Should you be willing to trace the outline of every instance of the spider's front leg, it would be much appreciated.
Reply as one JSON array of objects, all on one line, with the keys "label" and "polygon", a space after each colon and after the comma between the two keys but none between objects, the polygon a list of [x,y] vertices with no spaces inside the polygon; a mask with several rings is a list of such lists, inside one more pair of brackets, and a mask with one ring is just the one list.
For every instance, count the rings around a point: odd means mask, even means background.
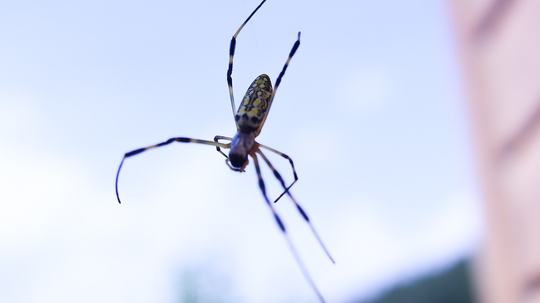
[{"label": "spider's front leg", "polygon": [[230,144],[226,144],[215,141],[215,142],[204,140],[182,137],[174,137],[176,138],[171,138],[166,141],[153,145],[146,147],[140,148],[132,151],[125,154],[121,161],[116,175],[115,188],[117,199],[120,204],[121,202],[119,195],[118,186],[118,182],[121,169],[125,160],[130,157],[137,155],[146,151],[152,149],[168,145],[174,142],[187,143],[196,143],[200,144],[216,146],[216,148],[230,148]]},{"label": "spider's front leg", "polygon": [[[217,134],[214,138],[214,142],[219,143],[220,143],[219,140],[228,140],[229,142],[232,141],[232,138],[218,135]],[[216,150],[220,153],[227,159],[228,159],[228,156],[221,150],[220,146],[216,146]]]}]

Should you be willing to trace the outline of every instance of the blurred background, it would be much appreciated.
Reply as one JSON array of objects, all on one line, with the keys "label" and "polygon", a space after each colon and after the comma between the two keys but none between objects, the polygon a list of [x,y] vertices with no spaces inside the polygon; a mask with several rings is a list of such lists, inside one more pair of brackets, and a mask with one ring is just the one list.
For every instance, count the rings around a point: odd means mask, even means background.
[{"label": "blurred background", "polygon": [[[231,171],[213,147],[194,144],[175,144],[126,159],[119,183],[122,205],[117,204],[114,188],[116,171],[124,153],[178,136],[212,140],[215,135],[234,136],[235,128],[226,82],[229,45],[232,35],[258,4],[259,0],[203,1],[6,1],[0,3],[0,302],[313,302],[317,299],[299,269],[261,195],[253,165],[248,166],[244,174]],[[300,30],[302,42],[284,78],[258,141],[294,158],[299,180],[291,190],[308,214],[337,263],[331,264],[291,202],[286,197],[275,205],[311,275],[328,302],[512,302],[535,289],[540,262],[528,245],[534,235],[520,236],[535,226],[533,213],[515,211],[508,214],[500,207],[520,195],[510,186],[496,164],[498,145],[490,141],[500,122],[488,114],[497,111],[499,119],[522,102],[528,106],[538,103],[538,84],[526,75],[507,73],[492,63],[505,62],[506,51],[480,61],[511,19],[526,13],[529,22],[505,32],[505,38],[524,32],[517,41],[503,41],[513,47],[512,59],[536,53],[519,54],[534,35],[535,11],[516,1],[336,1],[297,1],[269,0],[244,28],[237,41],[233,79],[237,104],[254,78],[265,72],[275,81]],[[519,140],[505,136],[507,160],[530,138],[536,117],[527,106],[514,120]],[[512,165],[513,184],[540,179],[535,154],[527,150],[531,162],[520,162],[529,174],[521,177],[519,167]],[[485,92],[490,88],[500,89],[525,79],[530,90],[508,104],[510,90]],[[511,289],[504,289],[504,276],[525,250],[530,261],[511,274]],[[277,155],[267,155],[288,182],[293,181],[289,163]],[[262,170],[271,199],[280,194],[280,186],[268,168]],[[493,289],[508,291],[503,301],[492,300]],[[500,110],[484,110],[496,96]],[[532,206],[535,195],[528,195],[528,201],[517,205]],[[506,233],[510,221],[522,224]],[[511,191],[501,193],[488,190],[505,187]],[[520,61],[527,71],[539,68]]]}]

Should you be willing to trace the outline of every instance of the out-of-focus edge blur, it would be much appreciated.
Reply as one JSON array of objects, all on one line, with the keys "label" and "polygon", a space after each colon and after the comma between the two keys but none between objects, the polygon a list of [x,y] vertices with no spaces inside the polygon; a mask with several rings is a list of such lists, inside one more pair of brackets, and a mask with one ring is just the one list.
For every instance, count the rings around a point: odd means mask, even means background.
[{"label": "out-of-focus edge blur", "polygon": [[477,166],[483,197],[483,206],[485,213],[485,235],[472,261],[473,282],[478,303],[540,302],[540,1],[492,0],[452,0],[448,2],[451,8],[459,54],[474,142]]}]

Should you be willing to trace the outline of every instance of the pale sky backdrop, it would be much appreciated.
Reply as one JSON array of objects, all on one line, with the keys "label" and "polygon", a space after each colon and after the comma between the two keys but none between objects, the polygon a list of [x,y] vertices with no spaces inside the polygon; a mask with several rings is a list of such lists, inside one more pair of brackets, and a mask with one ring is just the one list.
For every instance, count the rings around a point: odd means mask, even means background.
[{"label": "pale sky backdrop", "polygon": [[[177,136],[211,139],[216,135],[234,136],[235,129],[226,82],[230,38],[260,1],[256,0],[207,1],[160,0],[156,1],[51,1],[3,0],[0,9],[0,302],[313,302],[317,299],[302,275],[262,197],[252,164],[242,173],[232,172],[212,146],[179,143],[127,159],[119,182],[123,205],[116,203],[113,181],[123,153]],[[333,1],[268,0],[239,35],[233,76],[236,99],[240,101],[251,80],[265,72],[275,81],[300,30],[302,34],[301,46],[288,69],[258,141],[293,157],[300,180],[291,191],[304,207],[337,262],[332,265],[287,197],[276,205],[304,262],[328,302],[349,302],[369,298],[393,286],[449,267],[473,252],[482,234],[482,222],[468,121],[447,3],[433,0]],[[292,179],[288,162],[276,155],[267,154],[289,183]],[[267,168],[262,169],[271,198],[279,195],[279,185]]]}]

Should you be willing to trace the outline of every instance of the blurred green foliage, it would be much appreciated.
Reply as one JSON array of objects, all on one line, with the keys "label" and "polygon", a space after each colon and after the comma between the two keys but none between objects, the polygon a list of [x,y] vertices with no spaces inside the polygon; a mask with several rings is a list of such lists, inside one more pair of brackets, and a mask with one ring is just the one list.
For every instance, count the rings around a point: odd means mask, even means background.
[{"label": "blurred green foliage", "polygon": [[363,303],[473,303],[475,300],[470,278],[469,271],[468,261],[461,261],[453,267],[441,273],[423,278],[406,285],[399,286],[387,292],[377,299],[370,301],[363,301]]}]

